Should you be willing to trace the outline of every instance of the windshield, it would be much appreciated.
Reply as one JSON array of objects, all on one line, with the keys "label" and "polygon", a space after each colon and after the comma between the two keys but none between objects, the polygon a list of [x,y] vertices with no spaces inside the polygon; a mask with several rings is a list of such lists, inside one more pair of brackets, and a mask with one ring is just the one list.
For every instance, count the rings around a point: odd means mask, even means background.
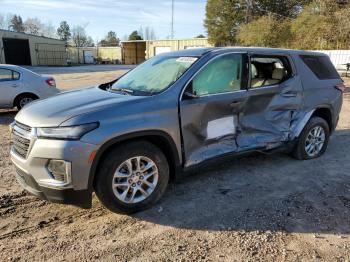
[{"label": "windshield", "polygon": [[144,95],[158,93],[166,89],[185,73],[185,71],[199,58],[193,57],[183,57],[161,56],[156,56],[137,67],[122,77],[112,85],[111,91],[125,91],[137,95],[137,93]]}]

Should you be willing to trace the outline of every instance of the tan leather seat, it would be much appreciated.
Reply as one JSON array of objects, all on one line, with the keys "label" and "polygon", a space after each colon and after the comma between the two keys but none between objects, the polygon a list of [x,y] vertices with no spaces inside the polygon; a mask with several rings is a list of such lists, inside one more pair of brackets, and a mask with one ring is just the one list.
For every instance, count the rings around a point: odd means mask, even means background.
[{"label": "tan leather seat", "polygon": [[268,79],[266,80],[264,85],[272,85],[277,84],[281,82],[285,76],[285,69],[283,68],[275,68],[273,71],[272,75],[272,79]]},{"label": "tan leather seat", "polygon": [[258,76],[258,72],[256,66],[253,64],[251,64],[251,87],[259,87],[263,85],[265,80],[264,78],[259,78]]}]

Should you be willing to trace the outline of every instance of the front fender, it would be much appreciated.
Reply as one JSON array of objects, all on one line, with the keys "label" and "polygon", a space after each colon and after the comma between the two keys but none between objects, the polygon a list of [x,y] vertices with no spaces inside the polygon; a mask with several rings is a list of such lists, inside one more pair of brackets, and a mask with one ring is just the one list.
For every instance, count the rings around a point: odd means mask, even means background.
[{"label": "front fender", "polygon": [[175,142],[170,135],[163,131],[157,130],[149,130],[145,131],[141,131],[127,134],[115,137],[104,143],[97,151],[95,156],[90,170],[89,179],[88,185],[90,190],[92,190],[94,181],[95,175],[98,169],[99,164],[103,158],[106,153],[112,148],[117,145],[121,143],[137,139],[143,139],[147,140],[147,138],[153,137],[153,138],[157,137],[165,139],[169,148],[171,155],[173,161],[176,168],[181,166],[181,151],[179,152]]}]

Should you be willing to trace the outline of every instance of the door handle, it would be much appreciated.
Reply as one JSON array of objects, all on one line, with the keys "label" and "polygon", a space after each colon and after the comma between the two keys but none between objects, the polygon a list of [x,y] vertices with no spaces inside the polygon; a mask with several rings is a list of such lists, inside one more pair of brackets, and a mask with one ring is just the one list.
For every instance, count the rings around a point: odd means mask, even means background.
[{"label": "door handle", "polygon": [[20,85],[16,84],[13,84],[10,86],[14,87],[18,87]]},{"label": "door handle", "polygon": [[281,96],[289,98],[287,97],[296,97],[297,95],[297,93],[295,92],[284,92],[286,93],[281,93]]},{"label": "door handle", "polygon": [[241,100],[236,100],[238,101],[234,101],[230,103],[230,106],[233,107],[240,105],[242,102]]}]

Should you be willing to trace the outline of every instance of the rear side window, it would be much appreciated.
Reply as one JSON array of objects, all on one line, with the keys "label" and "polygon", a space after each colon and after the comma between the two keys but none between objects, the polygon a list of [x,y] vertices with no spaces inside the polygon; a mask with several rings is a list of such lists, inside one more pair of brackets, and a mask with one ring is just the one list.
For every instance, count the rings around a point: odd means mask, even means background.
[{"label": "rear side window", "polygon": [[17,72],[11,70],[5,69],[0,69],[0,81],[6,81],[19,80],[20,76],[21,75]]},{"label": "rear side window", "polygon": [[327,56],[318,56],[306,55],[302,55],[300,56],[303,61],[309,68],[320,80],[335,79],[339,79],[340,77],[330,60]]},{"label": "rear side window", "polygon": [[283,56],[253,55],[250,60],[250,65],[251,79],[250,88],[254,88],[253,89],[262,87],[274,85],[278,85],[292,77],[293,73],[292,72],[291,66],[289,62],[287,57]]},{"label": "rear side window", "polygon": [[13,80],[19,80],[20,76],[21,75],[17,72],[15,71],[11,71],[13,72]]},{"label": "rear side window", "polygon": [[0,81],[11,81],[13,77],[12,76],[12,71],[10,70],[4,69],[0,69]]}]

